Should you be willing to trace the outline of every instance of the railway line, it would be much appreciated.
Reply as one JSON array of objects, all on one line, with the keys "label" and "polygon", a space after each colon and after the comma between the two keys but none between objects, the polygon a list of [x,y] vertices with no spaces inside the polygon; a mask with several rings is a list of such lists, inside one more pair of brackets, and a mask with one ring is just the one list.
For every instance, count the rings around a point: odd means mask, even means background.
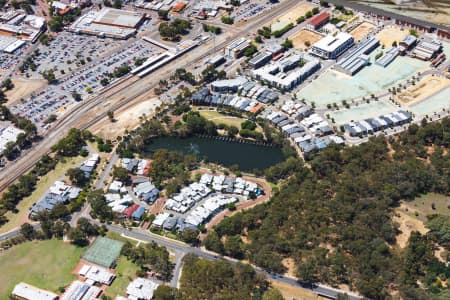
[{"label": "railway line", "polygon": [[[176,68],[188,68],[200,62],[211,54],[211,50],[209,46],[211,41],[200,45],[193,51],[180,58],[179,61],[185,60],[187,56],[191,56],[194,52],[194,57],[189,61],[181,65],[177,61],[168,65],[162,67],[153,73],[141,78],[132,75],[128,75],[116,81],[109,86],[98,92],[99,94],[85,100],[81,103],[70,110],[47,131],[43,135],[41,141],[34,145],[32,150],[26,152],[16,161],[7,165],[0,173],[1,178],[0,183],[0,192],[5,189],[22,175],[31,169],[42,156],[49,153],[52,146],[67,133],[69,129],[75,127],[81,129],[87,129],[102,119],[107,116],[107,111],[112,110],[114,111],[128,104],[134,100],[146,94],[158,84],[160,79],[168,79]],[[248,35],[256,29],[264,25],[269,22],[277,16],[285,13],[299,3],[295,0],[286,0],[277,7],[267,13],[252,20],[241,26],[239,31],[234,32],[225,38],[226,34],[216,37],[220,42],[215,45],[215,49],[219,50],[224,48],[233,40],[241,36]],[[82,122],[81,118],[92,109],[96,108],[109,98],[117,96],[122,96],[117,101],[86,122]]]}]

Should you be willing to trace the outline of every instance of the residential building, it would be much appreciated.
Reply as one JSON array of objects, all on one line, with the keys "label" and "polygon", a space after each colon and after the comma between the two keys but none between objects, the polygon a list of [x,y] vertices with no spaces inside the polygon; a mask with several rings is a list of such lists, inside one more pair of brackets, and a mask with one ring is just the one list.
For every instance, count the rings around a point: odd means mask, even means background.
[{"label": "residential building", "polygon": [[252,76],[266,84],[273,86],[282,90],[290,90],[300,84],[321,67],[320,62],[317,58],[311,56],[305,53],[294,50],[285,54],[283,58],[277,61],[274,61],[267,65],[258,69],[252,71]]},{"label": "residential building", "polygon": [[65,204],[72,200],[76,199],[81,192],[80,188],[70,186],[61,181],[56,181],[50,188],[46,194],[36,203],[31,206],[30,213],[32,217],[43,211],[48,211],[52,210],[55,205],[60,204]]},{"label": "residential building", "polygon": [[153,298],[153,294],[156,289],[156,288],[160,285],[150,280],[139,277],[138,277],[129,284],[126,291],[129,300],[150,300]]},{"label": "residential building", "polygon": [[212,82],[211,85],[211,89],[212,91],[224,93],[225,92],[237,92],[240,87],[248,81],[245,77],[241,76],[240,76],[233,79],[220,80]]},{"label": "residential building", "polygon": [[159,194],[159,190],[148,180],[147,181],[137,184],[133,189],[134,192],[136,196],[147,202],[151,202],[152,203],[158,198]]}]

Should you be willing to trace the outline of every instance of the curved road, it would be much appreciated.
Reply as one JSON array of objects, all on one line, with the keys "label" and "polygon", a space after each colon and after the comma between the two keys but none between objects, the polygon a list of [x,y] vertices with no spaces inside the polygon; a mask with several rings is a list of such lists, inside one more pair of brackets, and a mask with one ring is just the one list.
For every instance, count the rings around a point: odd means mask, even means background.
[{"label": "curved road", "polygon": [[[236,264],[238,261],[228,257],[218,255],[212,252],[201,249],[202,248],[193,247],[180,241],[171,239],[146,231],[137,229],[131,230],[115,225],[107,225],[108,230],[118,233],[129,238],[146,242],[154,242],[170,249],[175,253],[176,259],[176,264],[174,274],[171,283],[172,286],[176,286],[181,272],[182,257],[186,254],[191,253],[196,255],[204,259],[213,260],[225,259],[227,261],[232,264]],[[296,287],[305,289],[311,291],[316,294],[322,296],[332,299],[336,299],[339,295],[347,292],[340,290],[327,286],[319,284],[309,284],[300,282],[294,278],[285,276],[280,274],[270,273],[258,267],[253,266],[256,272],[264,276],[273,281],[277,281]],[[16,230],[0,236],[0,241],[20,235],[20,230]],[[352,293],[347,293],[350,300],[360,300],[364,298]],[[36,230],[40,229],[40,223],[33,226]],[[101,225],[101,223],[94,221],[95,224]]]}]

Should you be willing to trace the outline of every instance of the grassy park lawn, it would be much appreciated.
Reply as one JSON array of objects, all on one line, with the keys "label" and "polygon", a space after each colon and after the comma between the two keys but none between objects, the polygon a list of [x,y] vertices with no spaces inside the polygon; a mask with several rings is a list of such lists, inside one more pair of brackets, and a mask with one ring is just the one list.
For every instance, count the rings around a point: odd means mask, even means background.
[{"label": "grassy park lawn", "polygon": [[0,299],[8,299],[9,294],[17,283],[24,282],[35,286],[41,288],[50,290],[57,293],[59,288],[67,285],[77,278],[71,272],[78,262],[82,253],[85,251],[85,248],[80,248],[56,239],[51,240],[27,242],[13,247],[0,253]]},{"label": "grassy park lawn", "polygon": [[120,295],[126,295],[126,289],[128,285],[136,276],[136,271],[139,270],[139,267],[125,257],[121,256],[118,261],[116,269],[116,277],[111,286],[106,289],[106,294],[114,298],[115,296]]},{"label": "grassy park lawn", "polygon": [[55,170],[51,171],[46,175],[41,178],[37,184],[36,189],[30,196],[23,199],[17,206],[18,213],[9,212],[5,215],[9,221],[4,225],[0,227],[0,233],[4,233],[9,231],[19,226],[27,220],[28,211],[32,204],[38,201],[46,192],[53,184],[54,182],[63,178],[67,170],[78,165],[87,158],[79,156],[72,158],[66,158],[65,162],[61,162],[57,164]]},{"label": "grassy park lawn", "polygon": [[135,246],[138,244],[138,241],[134,239],[128,238],[116,232],[112,231],[108,231],[105,236],[111,239],[119,241],[124,242],[124,243],[129,242]]},{"label": "grassy park lawn", "polygon": [[[402,206],[408,209],[403,209],[403,212],[414,218],[415,218],[424,222],[427,220],[426,216],[433,214],[440,214],[450,216],[450,210],[448,207],[450,204],[450,197],[438,194],[430,193],[419,197],[412,201],[408,202],[404,201]],[[432,208],[433,202],[435,209]],[[415,215],[417,211],[418,215]]]},{"label": "grassy park lawn", "polygon": [[[241,129],[241,124],[247,119],[232,116],[228,116],[214,110],[199,110],[200,115],[216,124],[216,125],[220,124],[224,124],[228,126],[234,126],[238,128],[239,129]],[[258,124],[256,131],[262,132],[260,131],[262,131]]]}]

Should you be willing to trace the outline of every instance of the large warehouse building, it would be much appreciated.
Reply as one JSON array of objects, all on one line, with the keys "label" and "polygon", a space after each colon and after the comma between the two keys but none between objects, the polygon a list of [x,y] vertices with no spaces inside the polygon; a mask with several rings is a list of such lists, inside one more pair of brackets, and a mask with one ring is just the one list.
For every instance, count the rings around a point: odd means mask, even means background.
[{"label": "large warehouse building", "polygon": [[82,33],[102,36],[115,38],[126,39],[135,33],[137,28],[140,26],[145,19],[145,14],[137,12],[108,8],[103,8],[102,10],[98,11],[93,10],[82,16],[70,26],[69,30],[76,33]]},{"label": "large warehouse building", "polygon": [[354,44],[354,38],[349,34],[344,32],[340,32],[335,36],[329,35],[320,40],[313,45],[311,49],[312,54],[316,55],[325,59],[335,59],[338,57],[348,49]]}]

